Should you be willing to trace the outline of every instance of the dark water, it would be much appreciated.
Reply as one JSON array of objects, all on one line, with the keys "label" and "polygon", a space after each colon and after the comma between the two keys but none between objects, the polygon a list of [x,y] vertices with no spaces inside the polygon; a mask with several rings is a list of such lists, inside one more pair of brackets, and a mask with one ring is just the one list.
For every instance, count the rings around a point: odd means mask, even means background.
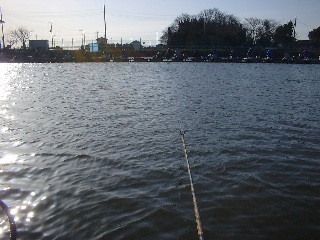
[{"label": "dark water", "polygon": [[[0,115],[1,138],[0,153],[0,198],[8,204],[16,219],[19,239],[197,239],[197,235],[188,175],[179,132],[179,118],[186,133],[186,139],[205,238],[210,239],[320,239],[320,65],[245,64],[123,63],[91,64],[0,64]],[[8,237],[8,225],[2,212],[0,216],[0,237]]]}]

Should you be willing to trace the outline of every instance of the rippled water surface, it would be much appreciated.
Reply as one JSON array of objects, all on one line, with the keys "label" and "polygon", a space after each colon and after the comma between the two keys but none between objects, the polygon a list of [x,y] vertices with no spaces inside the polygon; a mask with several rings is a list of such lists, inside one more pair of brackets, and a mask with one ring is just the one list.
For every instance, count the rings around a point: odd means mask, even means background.
[{"label": "rippled water surface", "polygon": [[[197,239],[190,184],[179,131],[179,119],[184,129],[205,239],[320,239],[320,65],[169,63],[115,63],[99,64],[87,63],[82,64],[0,64],[0,198],[9,206],[17,224],[19,239]],[[8,237],[8,226],[5,216],[0,213],[0,238]]]}]

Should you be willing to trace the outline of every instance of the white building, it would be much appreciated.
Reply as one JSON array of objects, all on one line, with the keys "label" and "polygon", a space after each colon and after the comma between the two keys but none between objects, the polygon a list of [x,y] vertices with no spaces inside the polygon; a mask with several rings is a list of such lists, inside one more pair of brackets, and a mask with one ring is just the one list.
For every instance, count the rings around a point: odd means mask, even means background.
[{"label": "white building", "polygon": [[98,43],[90,43],[88,44],[89,50],[89,52],[98,52],[99,50]]}]

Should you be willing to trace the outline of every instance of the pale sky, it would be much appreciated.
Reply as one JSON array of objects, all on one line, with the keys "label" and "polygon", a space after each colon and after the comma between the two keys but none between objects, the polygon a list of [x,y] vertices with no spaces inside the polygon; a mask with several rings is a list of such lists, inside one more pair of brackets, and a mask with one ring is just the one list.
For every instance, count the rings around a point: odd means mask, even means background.
[{"label": "pale sky", "polygon": [[184,13],[192,15],[198,14],[203,10],[216,8],[225,13],[232,14],[242,20],[251,17],[274,19],[282,24],[292,21],[297,17],[297,27],[298,39],[308,39],[308,33],[314,29],[320,26],[320,0],[206,0],[136,0],[134,1],[124,0],[31,0],[0,0],[0,5],[5,23],[4,28],[4,33],[22,26],[32,31],[31,39],[46,39],[51,40],[50,23],[52,20],[53,32],[57,46],[65,45],[70,45],[73,37],[74,45],[80,45],[83,34],[81,30],[85,30],[86,43],[96,40],[97,32],[99,37],[104,36],[103,9],[104,2],[106,6],[107,34],[108,42],[119,43],[122,37],[123,43],[130,42],[141,38],[145,45],[155,45],[157,40],[162,35],[162,31],[168,27],[173,21],[177,17]]}]

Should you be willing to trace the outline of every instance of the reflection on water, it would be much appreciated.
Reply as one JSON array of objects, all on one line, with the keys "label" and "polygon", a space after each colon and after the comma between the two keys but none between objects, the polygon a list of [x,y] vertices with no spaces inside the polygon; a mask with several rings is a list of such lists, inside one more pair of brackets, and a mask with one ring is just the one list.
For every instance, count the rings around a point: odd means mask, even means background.
[{"label": "reflection on water", "polygon": [[22,64],[14,64],[0,63],[0,86],[0,101],[6,100],[11,92],[12,87],[10,84],[10,82],[18,76],[19,72],[19,70],[22,66]]},{"label": "reflection on water", "polygon": [[31,192],[29,196],[23,201],[21,206],[17,206],[11,210],[11,213],[16,217],[14,218],[17,223],[20,222],[26,222],[26,223],[30,222],[33,217],[34,217],[34,213],[33,209],[39,204],[39,202],[46,199],[46,197],[44,196],[40,198],[35,198],[36,193],[35,192]]},{"label": "reflection on water", "polygon": [[[35,193],[36,192],[31,192],[22,202],[21,206],[17,206],[11,207],[10,212],[11,214],[14,218],[15,223],[19,226],[23,226],[27,227],[35,216],[35,209],[42,201],[46,200],[47,196],[40,196]],[[0,239],[6,239],[9,235],[9,231],[10,227],[7,216],[3,211],[1,211],[0,216]],[[10,192],[11,189],[9,187],[1,189],[1,191],[6,191]]]},{"label": "reflection on water", "polygon": [[[21,74],[23,71],[24,64],[10,64],[0,63],[0,135],[1,139],[0,146],[0,171],[1,175],[0,190],[0,198],[4,200],[9,207],[16,223],[21,226],[28,226],[32,221],[35,216],[35,207],[43,200],[47,198],[39,193],[38,195],[33,191],[29,192],[22,189],[24,182],[28,182],[26,175],[25,180],[18,180],[18,176],[23,177],[27,173],[22,170],[29,168],[24,163],[24,151],[27,149],[15,151],[25,143],[16,137],[16,132],[21,130],[15,123],[15,117],[10,110],[16,105],[16,97],[9,98],[15,93],[21,91],[25,91],[28,87],[24,88],[23,83],[26,79],[20,79],[19,81],[15,81]],[[8,239],[9,235],[10,225],[7,216],[2,210],[0,213],[0,239]],[[16,205],[17,202],[13,199],[19,199],[20,205]],[[9,196],[13,197],[11,200]]]},{"label": "reflection on water", "polygon": [[[124,64],[51,64],[1,65],[0,112],[0,196],[10,207],[17,223],[19,234],[23,240],[46,239],[196,239],[196,233],[191,196],[178,127],[179,118],[184,126],[197,194],[199,209],[206,239],[280,239],[280,235],[287,239],[313,239],[320,232],[319,215],[319,167],[320,105],[319,66],[292,65],[196,64]],[[7,234],[6,218],[0,216],[0,239]]]},{"label": "reflection on water", "polygon": [[13,154],[7,154],[3,156],[0,156],[0,165],[5,164],[12,164],[16,162],[17,162],[18,156],[19,155]]},{"label": "reflection on water", "polygon": [[6,133],[9,129],[9,127],[2,127],[1,130],[2,133]]}]

